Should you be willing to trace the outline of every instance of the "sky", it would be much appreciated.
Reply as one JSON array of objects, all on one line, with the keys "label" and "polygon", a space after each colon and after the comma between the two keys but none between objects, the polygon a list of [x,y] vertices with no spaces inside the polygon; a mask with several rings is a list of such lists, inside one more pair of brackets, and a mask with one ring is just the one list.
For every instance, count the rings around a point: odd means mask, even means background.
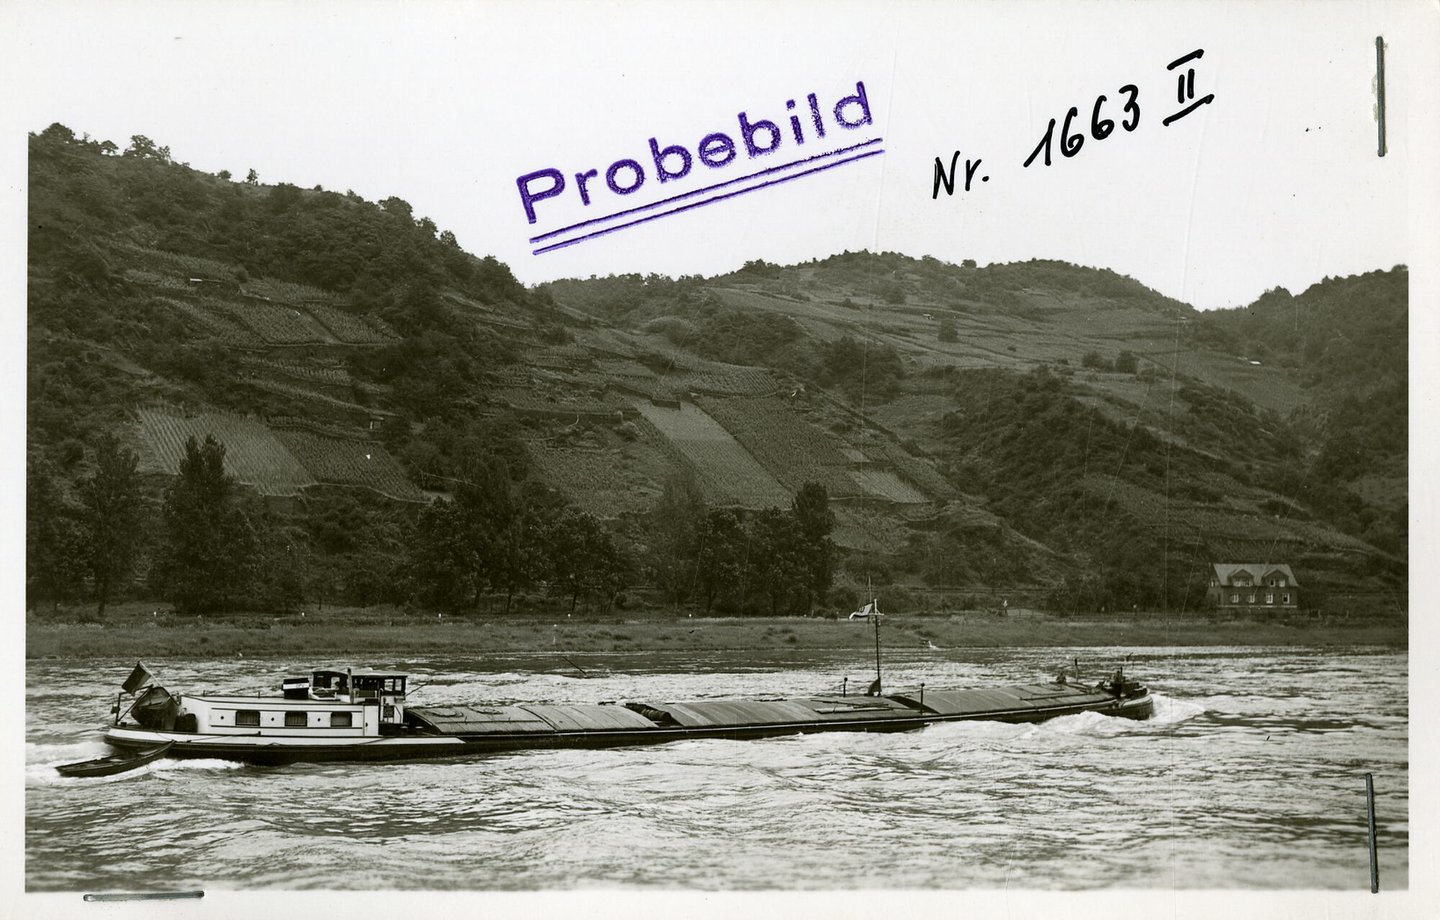
[{"label": "sky", "polygon": [[[860,248],[983,263],[1048,258],[1113,269],[1201,308],[1241,306],[1277,284],[1297,291],[1321,279],[1407,262],[1407,156],[1377,157],[1374,36],[1391,33],[1390,70],[1424,66],[1399,28],[1417,4],[984,4],[898,3],[695,4],[679,9],[657,4],[414,4],[363,3],[214,5],[118,3],[11,5],[29,33],[11,88],[23,127],[35,132],[54,122],[126,146],[133,134],[145,134],[197,169],[355,192],[374,201],[396,195],[455,235],[468,251],[498,256],[526,283],[615,272],[720,274],[756,258],[787,264]],[[648,141],[695,150],[705,134],[726,133],[739,144],[738,113],[787,128],[790,99],[805,116],[810,92],[829,122],[829,137],[880,138],[884,153],[535,256],[529,237],[554,226],[627,208],[820,149],[821,138],[753,158],[661,183],[654,171]],[[1099,95],[1108,96],[1102,118],[1118,113],[1127,83],[1138,88],[1139,125],[1084,144],[1072,159],[1053,151],[1053,166],[1020,166],[1056,117],[1055,144],[1071,105],[1083,132]],[[566,191],[537,205],[538,225],[528,225],[516,179],[547,168],[567,176]],[[1214,100],[1166,127],[1179,95],[1167,63],[1197,49],[1194,95]],[[972,189],[933,199],[935,158],[980,159]],[[1388,104],[1391,148],[1405,151],[1410,82],[1391,77]],[[871,124],[853,132],[833,124],[832,105],[865,86]],[[607,166],[627,158],[646,168],[646,185],[624,196],[604,187]],[[591,169],[594,201],[582,206],[573,174]]]},{"label": "sky", "polygon": [[[1412,608],[1440,593],[1440,567],[1423,565],[1435,548],[1433,482],[1440,482],[1440,454],[1427,449],[1438,390],[1427,351],[1437,339],[1435,279],[1440,8],[1434,2],[921,2],[663,3],[211,2],[0,0],[0,294],[8,361],[0,362],[0,419],[10,449],[0,454],[10,526],[0,530],[3,590],[13,614],[21,608],[24,404],[25,136],[55,122],[123,146],[145,134],[196,169],[356,193],[370,200],[399,196],[474,253],[498,256],[525,283],[612,273],[717,274],[757,259],[786,264],[862,249],[983,263],[1045,258],[1113,269],[1201,309],[1242,306],[1277,284],[1297,292],[1325,277],[1412,265]],[[1147,905],[1163,916],[1349,916],[1365,908],[1344,894],[1280,900],[1167,896],[1153,891]],[[1019,916],[1020,905],[1041,903],[1048,914],[1091,915],[1106,895],[1024,901],[1008,892],[967,895],[966,916]],[[1413,722],[1412,809],[1432,822],[1436,732]],[[1375,36],[1387,40],[1387,156],[1377,156]],[[566,180],[558,195],[534,200],[537,222],[529,223],[517,179],[550,169]],[[971,185],[934,197],[935,159],[975,162]],[[686,175],[662,182],[648,144],[684,146],[693,163]],[[1433,889],[1434,846],[1412,835],[1411,890]],[[955,915],[945,892],[904,898],[907,913]],[[896,910],[896,902],[835,900],[831,919]],[[22,829],[23,787],[1,784],[10,836]],[[737,902],[686,898],[671,914],[721,916]],[[722,133],[736,149],[728,163],[702,163],[702,139]],[[210,916],[252,916],[257,901],[214,898],[204,906]],[[631,916],[625,900],[586,897],[578,906],[592,916]],[[774,151],[749,155],[739,115],[777,125],[751,138]],[[1435,694],[1435,667],[1419,657],[1413,673],[1417,698]],[[544,916],[532,901],[490,900],[490,913]],[[1051,165],[1023,166],[1055,118]],[[27,897],[23,914],[57,916],[78,906]],[[742,909],[761,916],[784,916],[798,902],[750,901]],[[1060,152],[1064,120],[1088,136],[1073,157]],[[1101,139],[1088,132],[1098,96],[1115,127]],[[648,220],[539,254],[535,249],[643,217]],[[1383,903],[1388,916],[1407,916],[1426,902],[1397,895]],[[348,903],[413,912],[410,903],[378,896]],[[19,862],[0,862],[0,886],[18,890]],[[1132,132],[1120,124],[1132,85],[1140,117]],[[5,775],[19,775],[17,745],[0,750]],[[1163,120],[1205,95],[1214,97],[1167,126]],[[864,85],[866,104],[833,108]],[[1170,70],[1166,65],[1198,49],[1204,55]],[[1194,68],[1193,97],[1176,79]],[[805,143],[795,143],[789,116],[796,115]],[[810,93],[827,136],[814,130]]]}]

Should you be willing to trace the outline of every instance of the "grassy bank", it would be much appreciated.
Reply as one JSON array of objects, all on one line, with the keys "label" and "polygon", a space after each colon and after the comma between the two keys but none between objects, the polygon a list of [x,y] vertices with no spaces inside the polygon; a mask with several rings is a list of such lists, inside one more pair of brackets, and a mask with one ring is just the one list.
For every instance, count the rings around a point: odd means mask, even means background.
[{"label": "grassy bank", "polygon": [[[867,623],[817,618],[706,618],[658,612],[566,617],[563,611],[549,614],[452,616],[379,608],[277,616],[241,615],[198,617],[159,612],[149,605],[126,605],[110,611],[102,622],[87,622],[79,610],[27,617],[26,648],[28,658],[49,658],[298,656],[319,661],[367,655],[413,655],[557,652],[570,654],[694,650],[772,651],[780,647],[801,650],[858,649],[873,641]],[[1405,621],[1382,622],[1220,620],[1139,613],[1122,619],[1064,617],[1035,612],[889,616],[884,620],[882,637],[887,648],[938,647],[1232,646],[1369,645],[1408,647]]]}]

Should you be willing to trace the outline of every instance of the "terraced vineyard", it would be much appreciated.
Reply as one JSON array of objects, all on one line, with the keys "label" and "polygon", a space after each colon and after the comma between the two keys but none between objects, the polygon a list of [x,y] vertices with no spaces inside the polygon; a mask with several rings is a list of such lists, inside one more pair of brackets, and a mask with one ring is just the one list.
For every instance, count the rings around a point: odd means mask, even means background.
[{"label": "terraced vineyard", "polygon": [[560,416],[573,415],[579,417],[616,417],[624,405],[582,396],[559,396],[549,397],[533,389],[519,388],[503,388],[492,391],[491,398],[521,413]]},{"label": "terraced vineyard", "polygon": [[294,305],[305,305],[336,304],[340,302],[340,297],[332,292],[304,284],[283,281],[267,277],[249,280],[244,286],[246,293],[283,304]]},{"label": "terraced vineyard", "polygon": [[727,396],[761,396],[773,393],[777,390],[777,383],[768,372],[757,368],[735,367],[727,370],[696,370],[667,375],[664,379],[675,388],[700,393]]},{"label": "terraced vineyard", "polygon": [[530,442],[528,452],[545,480],[558,488],[573,502],[587,512],[607,517],[625,513],[643,513],[652,509],[659,493],[658,485],[665,466],[664,458],[658,454],[637,459],[633,445],[624,453],[617,450],[593,450],[547,447],[541,442]]},{"label": "terraced vineyard", "polygon": [[242,361],[246,367],[276,374],[311,384],[340,388],[352,386],[352,379],[347,369],[343,366],[274,361],[256,357]]},{"label": "terraced vineyard", "polygon": [[214,435],[226,448],[225,469],[240,482],[255,487],[261,494],[277,496],[295,495],[301,489],[316,484],[317,480],[272,432],[257,420],[223,413],[203,413],[189,417],[149,409],[137,411],[137,432],[142,448],[140,455],[142,472],[177,475],[183,458],[186,439],[192,436],[201,441],[208,435]]},{"label": "terraced vineyard", "polygon": [[899,478],[894,472],[887,470],[861,470],[851,470],[849,475],[863,490],[868,496],[899,504],[921,504],[930,501],[925,495]]},{"label": "terraced vineyard", "polygon": [[310,388],[278,380],[263,378],[252,378],[247,381],[249,386],[268,392],[305,401],[353,416],[368,416],[386,413],[352,402],[334,397]]},{"label": "terraced vineyard", "polygon": [[379,445],[372,442],[325,437],[308,431],[287,429],[276,432],[276,437],[320,483],[359,486],[402,501],[423,502],[426,496],[410,482],[397,462]]},{"label": "terraced vineyard", "polygon": [[1277,515],[1257,508],[1248,509],[1242,501],[1239,507],[1172,499],[1110,476],[1090,475],[1082,481],[1086,489],[1112,503],[1118,512],[1151,526],[1162,521],[1173,539],[1188,540],[1202,535],[1213,552],[1228,558],[1294,558],[1306,552],[1361,555],[1374,552],[1373,548],[1356,538],[1315,522]]},{"label": "terraced vineyard", "polygon": [[177,278],[182,282],[187,278],[234,279],[235,265],[201,257],[117,243],[116,248],[125,254],[130,265],[151,270],[159,274]]},{"label": "terraced vineyard", "polygon": [[680,458],[695,470],[708,500],[716,504],[753,508],[789,505],[791,493],[718,423],[698,407],[684,402],[679,408],[661,407],[647,400],[637,398],[631,402],[673,448]]},{"label": "terraced vineyard", "polygon": [[213,310],[208,310],[189,302],[173,297],[159,297],[155,300],[176,310],[208,336],[226,345],[241,348],[255,348],[262,344],[261,338],[249,329]]},{"label": "terraced vineyard", "polygon": [[398,340],[398,336],[377,318],[357,316],[331,307],[310,303],[303,308],[340,341],[346,344],[367,345],[381,345],[390,343]]},{"label": "terraced vineyard", "polygon": [[[332,294],[302,285],[263,279],[242,286],[228,278],[228,268],[210,261],[147,251],[144,257],[149,268],[130,268],[125,272],[128,279],[166,293],[159,300],[179,310],[209,334],[227,343],[249,348],[261,344],[280,345],[321,344],[384,345],[399,338],[379,319],[353,315],[331,305],[339,299]],[[207,283],[193,284],[187,275],[205,278]],[[176,274],[177,267],[190,266],[187,274]],[[217,275],[224,280],[209,281]]]},{"label": "terraced vineyard", "polygon": [[772,474],[791,491],[797,491],[809,480],[823,485],[832,498],[854,497],[862,494],[862,485],[848,475],[852,463],[841,452],[841,443],[831,435],[812,425],[802,416],[790,409],[779,398],[698,398],[697,403],[716,420]]},{"label": "terraced vineyard", "polygon": [[253,331],[268,344],[279,345],[319,344],[331,341],[333,337],[309,315],[294,307],[251,300],[240,302],[207,298],[206,305],[221,310]]},{"label": "terraced vineyard", "polygon": [[884,438],[867,445],[866,449],[869,455],[893,468],[900,477],[919,491],[933,499],[950,499],[958,494],[956,490],[935,468],[931,463],[913,456],[899,444]]}]

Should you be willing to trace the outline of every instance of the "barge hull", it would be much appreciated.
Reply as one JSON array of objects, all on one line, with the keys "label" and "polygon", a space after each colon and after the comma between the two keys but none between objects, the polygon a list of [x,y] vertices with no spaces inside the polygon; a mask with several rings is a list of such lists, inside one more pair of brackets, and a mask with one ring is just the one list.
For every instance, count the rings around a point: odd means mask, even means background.
[{"label": "barge hull", "polygon": [[[172,741],[169,757],[225,759],[261,765],[311,762],[409,760],[448,758],[537,749],[601,748],[654,744],[693,739],[745,740],[822,732],[894,732],[915,730],[933,724],[964,721],[1036,722],[1087,712],[1134,719],[1148,719],[1154,707],[1146,690],[1122,697],[1103,691],[1053,685],[1032,685],[993,691],[931,691],[930,696],[840,697],[777,701],[713,701],[625,708],[607,704],[565,707],[565,718],[556,717],[552,707],[503,707],[490,709],[415,707],[407,714],[410,719],[403,732],[377,737],[332,740],[279,733],[208,734],[148,729],[126,724],[108,728],[105,741],[120,749],[141,749]],[[567,730],[577,722],[628,724],[632,727]],[[811,719],[763,721],[767,712],[788,716],[799,711],[812,713]],[[672,720],[675,724],[658,724],[655,718]],[[633,713],[642,711],[650,717],[642,719]],[[460,729],[441,731],[441,725]]]}]

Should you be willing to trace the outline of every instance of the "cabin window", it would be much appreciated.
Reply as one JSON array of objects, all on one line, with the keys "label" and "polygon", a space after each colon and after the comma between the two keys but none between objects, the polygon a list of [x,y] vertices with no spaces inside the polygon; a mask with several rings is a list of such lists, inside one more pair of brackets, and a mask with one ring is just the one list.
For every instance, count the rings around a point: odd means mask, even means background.
[{"label": "cabin window", "polygon": [[302,711],[287,711],[285,714],[285,727],[305,727],[307,724],[307,713]]},{"label": "cabin window", "polygon": [[237,711],[235,715],[235,724],[238,726],[253,726],[257,727],[261,724],[259,711]]},{"label": "cabin window", "polygon": [[345,728],[352,727],[352,714],[349,712],[333,712],[330,716],[330,726],[333,728]]}]

